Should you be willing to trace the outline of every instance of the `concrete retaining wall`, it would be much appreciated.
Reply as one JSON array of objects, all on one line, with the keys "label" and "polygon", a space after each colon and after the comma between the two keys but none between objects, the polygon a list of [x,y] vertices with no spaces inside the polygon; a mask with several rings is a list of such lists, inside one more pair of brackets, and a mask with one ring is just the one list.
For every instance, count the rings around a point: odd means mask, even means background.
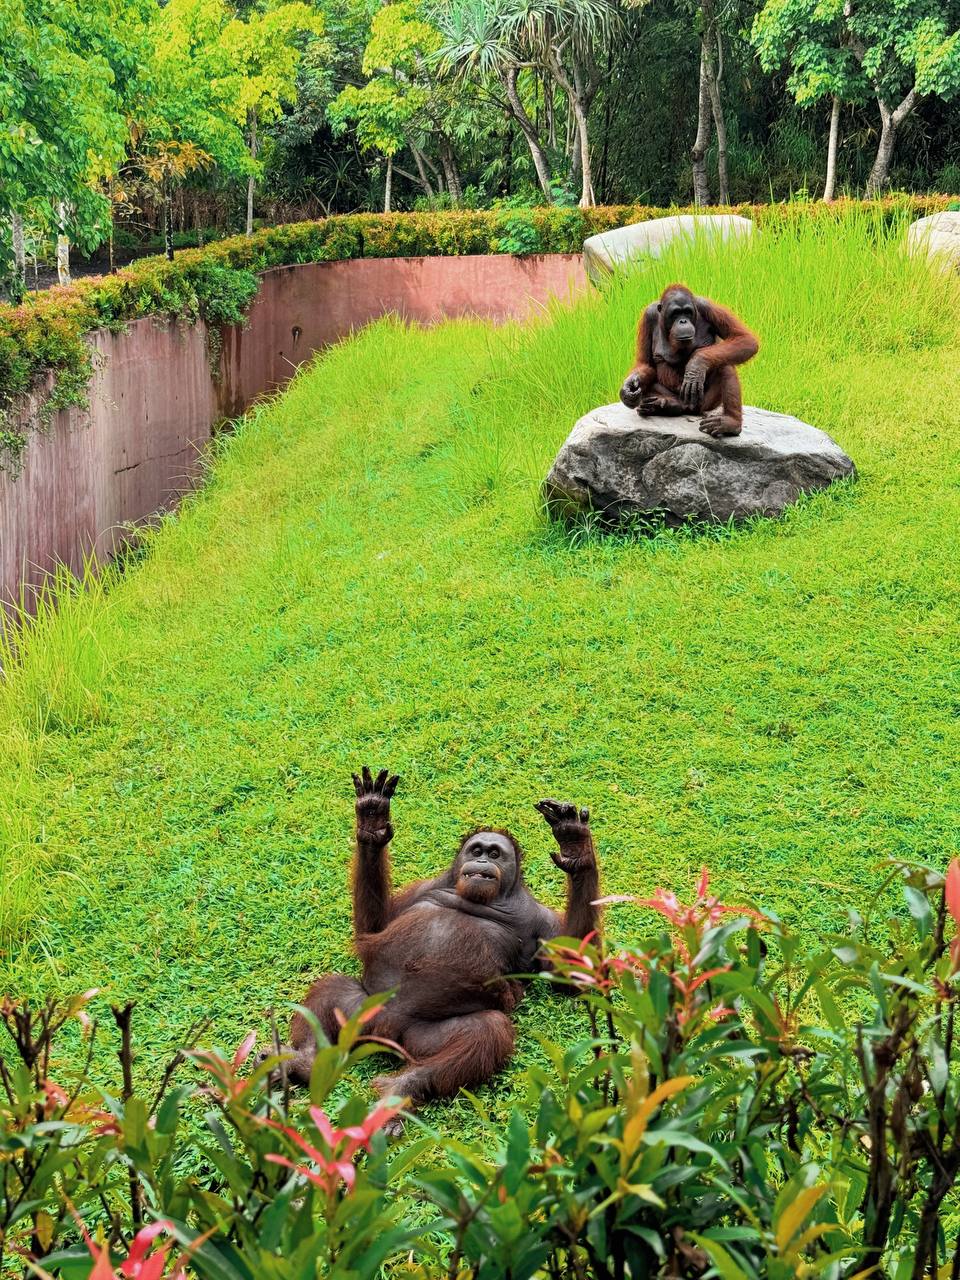
[{"label": "concrete retaining wall", "polygon": [[204,326],[185,328],[148,319],[133,322],[123,335],[100,330],[89,336],[99,364],[91,385],[89,413],[71,409],[57,414],[46,434],[31,431],[18,478],[0,472],[0,597],[16,597],[22,585],[35,586],[60,561],[79,571],[85,554],[108,556],[124,536],[124,529],[173,504],[197,479],[201,453],[216,423],[239,415],[258,397],[284,384],[302,361],[375,318],[391,312],[427,325],[449,317],[474,315],[497,321],[525,317],[551,297],[568,298],[587,287],[579,255],[549,255],[527,258],[491,255],[453,258],[373,259],[282,267],[265,272],[246,327],[225,330],[218,380],[211,374]]}]

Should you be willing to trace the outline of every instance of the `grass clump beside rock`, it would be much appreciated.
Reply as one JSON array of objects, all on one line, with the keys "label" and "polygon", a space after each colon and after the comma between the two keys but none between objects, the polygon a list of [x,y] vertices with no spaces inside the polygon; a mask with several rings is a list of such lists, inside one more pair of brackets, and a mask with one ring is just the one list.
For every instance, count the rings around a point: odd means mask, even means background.
[{"label": "grass clump beside rock", "polygon": [[[270,1006],[299,998],[312,974],[353,965],[349,938],[350,770],[366,760],[404,775],[396,806],[395,874],[405,880],[437,871],[463,830],[479,820],[512,826],[525,846],[530,887],[551,902],[563,896],[532,801],[553,794],[591,805],[607,893],[685,886],[706,861],[722,894],[759,899],[802,930],[838,918],[876,882],[876,862],[887,855],[934,858],[957,847],[960,726],[956,647],[960,449],[955,426],[958,283],[900,255],[901,232],[851,220],[768,231],[734,250],[681,249],[605,290],[520,327],[458,322],[423,331],[386,319],[331,350],[218,446],[205,489],[150,538],[142,556],[100,594],[70,592],[4,653],[0,705],[0,820],[4,989],[23,993],[103,987],[116,999],[137,996],[142,1044],[137,1070],[148,1079],[196,1016],[214,1014],[219,1043],[236,1043]],[[832,434],[857,462],[861,479],[801,504],[783,519],[701,538],[666,532],[653,539],[606,539],[546,526],[538,509],[538,485],[576,417],[617,395],[640,307],[675,277],[734,308],[761,337],[761,355],[744,370],[745,400],[804,418]],[[580,1034],[577,1006],[534,992],[520,1009],[517,1067],[489,1096],[495,1116],[509,1112],[521,1068],[539,1056],[533,1033]],[[468,1104],[454,1102],[443,1124],[460,1125]],[[615,915],[614,930],[634,927],[629,906]]]}]

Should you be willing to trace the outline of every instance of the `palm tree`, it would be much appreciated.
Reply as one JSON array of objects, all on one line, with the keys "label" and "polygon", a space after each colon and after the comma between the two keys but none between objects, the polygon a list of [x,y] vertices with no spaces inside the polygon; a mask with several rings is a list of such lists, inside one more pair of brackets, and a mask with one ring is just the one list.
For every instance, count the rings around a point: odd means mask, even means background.
[{"label": "palm tree", "polygon": [[527,142],[540,186],[548,203],[552,202],[550,167],[536,127],[526,111],[518,87],[520,73],[533,65],[521,45],[522,28],[513,15],[513,0],[452,0],[452,3],[437,3],[431,8],[430,19],[441,33],[442,44],[436,55],[441,72],[463,80],[476,78],[486,85],[498,80],[506,99],[496,98],[501,108],[517,122]]},{"label": "palm tree", "polygon": [[461,77],[477,76],[485,80],[499,79],[507,97],[503,107],[517,121],[527,140],[540,184],[548,200],[552,199],[548,162],[536,128],[523,105],[517,83],[523,69],[543,75],[549,101],[553,84],[566,96],[572,120],[572,168],[581,181],[581,207],[595,203],[589,143],[588,114],[602,79],[595,52],[612,38],[620,19],[614,0],[452,0],[448,3],[438,0],[431,18],[445,39],[438,56],[443,68]]},{"label": "palm tree", "polygon": [[589,111],[602,79],[595,51],[611,39],[619,24],[619,14],[612,0],[507,0],[510,30],[514,38],[559,87],[566,97],[573,117],[575,134],[574,155],[580,160],[573,168],[579,171],[581,182],[580,207],[586,207],[595,204],[589,143]]}]

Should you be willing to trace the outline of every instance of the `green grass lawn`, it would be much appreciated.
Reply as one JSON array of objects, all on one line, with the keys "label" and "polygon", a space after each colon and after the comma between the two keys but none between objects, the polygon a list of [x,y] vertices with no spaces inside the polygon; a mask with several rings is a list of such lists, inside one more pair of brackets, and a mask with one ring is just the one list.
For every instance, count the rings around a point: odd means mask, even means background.
[{"label": "green grass lawn", "polygon": [[[871,228],[853,223],[763,237],[736,252],[686,251],[526,328],[454,322],[425,332],[384,320],[327,353],[219,448],[206,489],[165,525],[118,580],[72,597],[39,620],[0,691],[2,987],[12,994],[102,987],[112,999],[138,998],[142,1072],[150,1075],[196,1016],[213,1015],[217,1044],[231,1046],[325,970],[354,966],[350,943],[351,770],[365,762],[400,772],[393,865],[400,881],[439,871],[463,830],[480,821],[512,827],[525,847],[528,881],[550,903],[562,902],[562,877],[548,858],[549,833],[531,805],[546,794],[590,805],[608,893],[688,888],[703,862],[727,896],[752,898],[808,930],[836,921],[875,884],[885,855],[944,859],[960,845],[960,678],[958,614],[960,291],[954,278],[929,274]],[[714,536],[663,535],[649,541],[567,536],[543,524],[537,486],[578,414],[617,397],[639,308],[675,276],[737,310],[762,338],[761,354],[744,372],[746,401],[797,414],[830,432],[857,461],[861,479],[801,505],[784,519]],[[519,1066],[535,1052],[537,1029],[562,1039],[583,1030],[577,1006],[537,989],[520,1010]],[[641,912],[622,906],[608,916],[612,936],[628,937]],[[519,1084],[516,1071],[487,1095],[505,1109]]]}]

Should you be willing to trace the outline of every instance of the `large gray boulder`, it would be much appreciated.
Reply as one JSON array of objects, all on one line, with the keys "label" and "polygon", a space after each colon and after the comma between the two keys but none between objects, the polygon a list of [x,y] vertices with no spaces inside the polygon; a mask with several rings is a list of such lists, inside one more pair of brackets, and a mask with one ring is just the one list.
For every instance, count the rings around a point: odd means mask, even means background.
[{"label": "large gray boulder", "polygon": [[791,416],[745,406],[742,434],[717,440],[700,431],[698,417],[642,417],[619,403],[596,408],[580,419],[562,447],[544,483],[543,494],[550,514],[561,519],[593,510],[612,522],[631,515],[661,515],[670,525],[692,520],[722,523],[754,515],[777,516],[802,493],[826,488],[833,480],[856,474],[853,462],[826,433]]},{"label": "large gray boulder", "polygon": [[926,254],[941,259],[945,266],[960,267],[960,211],[944,211],[918,220],[909,227],[907,234],[907,247],[909,252]]},{"label": "large gray boulder", "polygon": [[633,224],[591,236],[584,242],[583,251],[584,268],[595,285],[618,267],[639,256],[659,257],[668,245],[680,237],[692,241],[698,237],[723,241],[750,236],[756,231],[751,219],[736,215],[719,214],[715,215],[678,215]]}]

